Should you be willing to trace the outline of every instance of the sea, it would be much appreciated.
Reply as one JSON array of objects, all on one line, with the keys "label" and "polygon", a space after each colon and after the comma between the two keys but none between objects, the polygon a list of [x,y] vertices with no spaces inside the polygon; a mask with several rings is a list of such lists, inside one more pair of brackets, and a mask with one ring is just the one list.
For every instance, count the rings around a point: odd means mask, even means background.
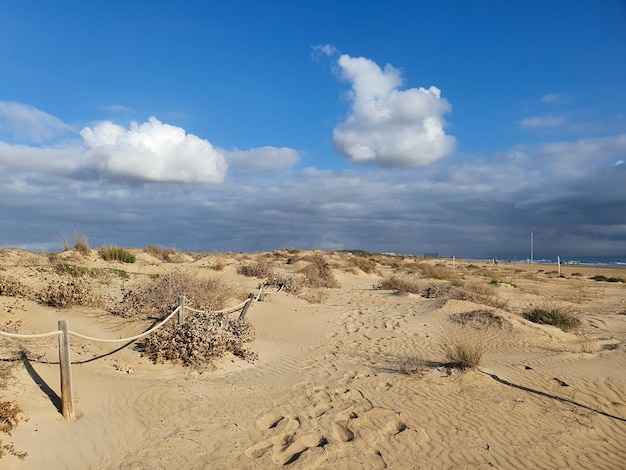
[{"label": "sea", "polygon": [[[561,263],[565,265],[598,266],[596,267],[617,267],[626,268],[626,256],[620,257],[574,257],[570,258],[564,257],[560,258]],[[498,262],[527,264],[530,263],[530,259],[508,258],[497,258]],[[533,261],[534,264],[557,264],[557,257],[552,258],[535,258]],[[490,258],[486,259],[465,259],[466,261],[493,262],[494,258]]]}]

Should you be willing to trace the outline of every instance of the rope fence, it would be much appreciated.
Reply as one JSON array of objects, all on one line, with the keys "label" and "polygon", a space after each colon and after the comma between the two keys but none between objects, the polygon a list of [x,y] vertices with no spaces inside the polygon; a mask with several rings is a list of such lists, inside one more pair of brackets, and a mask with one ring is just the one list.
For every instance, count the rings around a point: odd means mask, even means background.
[{"label": "rope fence", "polygon": [[[58,336],[59,357],[61,386],[62,412],[64,419],[71,421],[75,419],[71,374],[70,346],[69,337],[71,336],[92,342],[109,343],[131,342],[146,337],[163,326],[178,314],[178,325],[184,324],[186,310],[197,313],[206,314],[227,314],[242,310],[237,321],[243,321],[248,309],[253,301],[263,301],[264,296],[271,293],[264,292],[265,284],[260,284],[258,295],[251,293],[245,301],[235,306],[216,311],[199,310],[185,305],[185,296],[179,296],[179,306],[164,319],[156,325],[144,332],[130,337],[113,339],[97,338],[69,330],[67,319],[58,321],[58,330],[40,334],[22,334],[0,331],[0,337],[22,340],[40,339]],[[273,294],[281,291],[283,286],[279,287]]]}]

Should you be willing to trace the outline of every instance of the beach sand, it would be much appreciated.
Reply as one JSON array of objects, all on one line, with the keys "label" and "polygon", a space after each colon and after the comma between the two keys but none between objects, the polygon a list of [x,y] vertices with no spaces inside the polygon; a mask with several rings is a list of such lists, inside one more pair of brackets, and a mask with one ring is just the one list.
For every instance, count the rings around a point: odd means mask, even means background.
[{"label": "beach sand", "polygon": [[[590,280],[592,275],[626,278],[626,270],[563,265],[560,278],[556,266],[475,263],[437,259],[424,261],[449,276],[448,281],[420,281],[481,287],[485,303],[441,296],[432,298],[377,288],[384,277],[424,278],[401,263],[395,266],[378,257],[378,273],[367,274],[349,264],[350,254],[324,253],[341,287],[324,289],[323,303],[310,303],[298,296],[280,291],[252,304],[247,315],[257,334],[250,346],[260,357],[252,364],[230,355],[220,360],[215,371],[170,364],[154,364],[132,347],[70,340],[76,421],[64,421],[54,396],[60,395],[58,356],[55,339],[25,342],[30,360],[15,367],[15,379],[2,391],[3,399],[18,402],[25,420],[1,441],[28,455],[23,461],[9,454],[0,459],[0,467],[10,469],[165,469],[198,468],[251,469],[284,467],[297,469],[468,468],[626,468],[626,283]],[[237,274],[237,267],[257,256],[223,254],[182,257],[178,263],[166,263],[139,252],[136,264],[104,263],[95,251],[87,258],[64,252],[68,264],[127,271],[130,279],[111,279],[100,289],[116,296],[121,288],[171,270],[183,270],[203,276],[215,276],[251,293],[262,280]],[[104,309],[76,307],[59,310],[19,298],[0,296],[0,322],[21,320],[21,334],[56,331],[58,319],[67,319],[72,330],[100,338],[126,337],[145,330],[147,323],[108,314]],[[44,254],[5,249],[0,260],[0,275],[12,276],[35,289],[44,287],[52,261]],[[576,313],[583,322],[578,332],[565,332],[553,326],[530,323],[519,314],[530,307],[550,304]],[[460,370],[448,364],[444,350],[461,330],[485,348],[481,363],[476,370]],[[277,271],[294,275],[306,261],[293,261],[285,250],[269,258]],[[465,327],[453,319],[466,318]]]}]

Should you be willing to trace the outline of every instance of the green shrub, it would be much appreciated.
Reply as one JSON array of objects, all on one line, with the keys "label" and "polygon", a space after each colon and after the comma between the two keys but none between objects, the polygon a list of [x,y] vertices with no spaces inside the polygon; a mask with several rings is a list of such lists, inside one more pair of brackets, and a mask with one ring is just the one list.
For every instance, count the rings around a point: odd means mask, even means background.
[{"label": "green shrub", "polygon": [[580,319],[574,314],[552,306],[547,306],[543,307],[535,307],[525,311],[521,314],[524,318],[535,323],[555,326],[564,331],[570,331],[579,327],[581,323]]},{"label": "green shrub", "polygon": [[99,249],[99,253],[102,258],[107,261],[119,261],[125,263],[134,263],[136,260],[136,256],[125,249],[117,246],[109,245],[108,246],[104,246]]}]

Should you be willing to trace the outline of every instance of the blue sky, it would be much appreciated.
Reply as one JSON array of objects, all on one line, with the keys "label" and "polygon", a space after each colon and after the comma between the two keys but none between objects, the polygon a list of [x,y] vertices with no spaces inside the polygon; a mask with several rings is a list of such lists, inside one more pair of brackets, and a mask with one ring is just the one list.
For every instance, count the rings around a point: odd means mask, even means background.
[{"label": "blue sky", "polygon": [[416,254],[437,252],[444,256],[522,258],[529,256],[529,233],[534,232],[537,257],[626,256],[626,5],[624,1],[428,2],[406,1],[58,2],[0,1],[0,245],[47,250],[60,249],[63,237],[76,231],[87,235],[93,247],[108,243],[142,248],[151,244],[197,251],[261,251],[283,248],[359,249]]}]

